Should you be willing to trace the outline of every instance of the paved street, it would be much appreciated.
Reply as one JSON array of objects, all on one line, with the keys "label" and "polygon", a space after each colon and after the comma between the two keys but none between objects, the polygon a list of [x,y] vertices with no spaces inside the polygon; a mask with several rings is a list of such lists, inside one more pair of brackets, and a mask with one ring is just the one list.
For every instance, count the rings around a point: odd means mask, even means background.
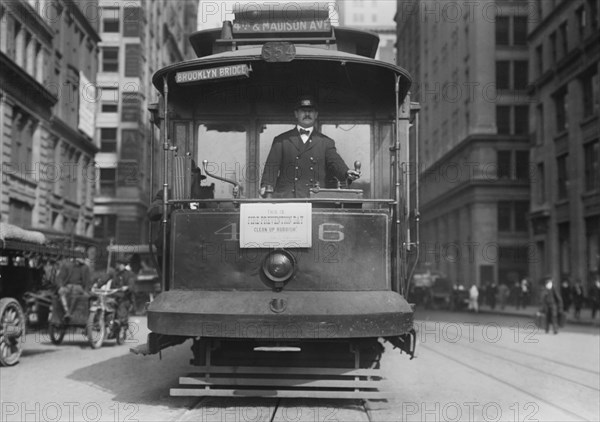
[{"label": "paved street", "polygon": [[135,339],[122,346],[109,342],[98,350],[91,350],[79,332],[71,333],[61,346],[54,346],[44,334],[29,333],[21,362],[16,367],[0,369],[1,421],[156,421],[161,420],[200,421],[340,421],[351,420],[392,421],[560,421],[599,420],[600,368],[600,339],[598,327],[588,325],[569,325],[557,335],[540,333],[528,317],[511,315],[452,313],[437,311],[418,312],[418,335],[417,358],[411,361],[396,351],[386,350],[382,364],[395,398],[387,402],[361,403],[306,400],[283,400],[170,398],[169,388],[177,385],[178,376],[189,372],[190,343],[164,350],[162,356],[142,357],[131,355],[128,348],[146,337],[145,318],[136,317]]}]

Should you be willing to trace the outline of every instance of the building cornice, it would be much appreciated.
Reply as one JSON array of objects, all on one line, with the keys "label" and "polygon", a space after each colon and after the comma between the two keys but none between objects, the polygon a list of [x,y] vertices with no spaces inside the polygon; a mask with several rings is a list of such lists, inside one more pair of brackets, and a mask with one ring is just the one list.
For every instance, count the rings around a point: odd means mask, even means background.
[{"label": "building cornice", "polygon": [[567,1],[562,1],[557,4],[554,8],[549,15],[538,24],[529,34],[527,38],[529,43],[531,43],[533,39],[540,35],[541,31],[542,33],[546,27],[550,26],[552,21],[557,17],[564,16],[564,10],[569,7],[571,7],[574,2],[573,0]]},{"label": "building cornice", "polygon": [[470,146],[481,143],[487,143],[497,145],[499,141],[509,141],[516,146],[521,144],[529,146],[530,144],[530,137],[527,135],[509,135],[487,134],[475,134],[468,136],[435,161],[423,171],[426,173],[429,169],[434,169],[444,164],[450,158],[461,153]]},{"label": "building cornice", "polygon": [[48,119],[52,106],[57,103],[58,98],[51,93],[46,87],[41,84],[26,72],[4,53],[0,51],[0,89],[6,92],[27,106],[41,115],[45,115]]},{"label": "building cornice", "polygon": [[44,20],[34,8],[28,3],[22,0],[11,0],[3,3],[11,13],[29,29],[34,32],[38,39],[44,42],[46,46],[51,47],[54,34],[54,31],[50,25],[44,21]]},{"label": "building cornice", "polygon": [[99,150],[88,138],[77,130],[74,129],[57,116],[52,116],[50,120],[51,130],[56,134],[66,139],[70,143],[76,147],[92,156],[96,154]]},{"label": "building cornice", "polygon": [[87,34],[96,44],[102,40],[96,29],[92,26],[87,18],[80,9],[77,4],[74,0],[63,0],[68,10],[84,28]]}]

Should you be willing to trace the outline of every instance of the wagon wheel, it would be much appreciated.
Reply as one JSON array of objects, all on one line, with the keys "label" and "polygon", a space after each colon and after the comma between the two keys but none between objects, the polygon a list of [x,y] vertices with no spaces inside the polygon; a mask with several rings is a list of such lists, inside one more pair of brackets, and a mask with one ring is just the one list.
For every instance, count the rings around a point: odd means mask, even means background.
[{"label": "wagon wheel", "polygon": [[90,344],[93,349],[96,349],[101,347],[106,336],[106,327],[103,312],[97,311],[89,314],[88,320],[86,328],[86,335]]},{"label": "wagon wheel", "polygon": [[22,344],[21,339],[25,334],[25,315],[21,306],[17,300],[10,298],[2,298],[0,301],[0,366],[10,366],[15,365],[18,361],[22,352]]},{"label": "wagon wheel", "polygon": [[66,326],[62,325],[52,324],[52,322],[49,326],[49,335],[52,343],[56,345],[60,345],[62,342],[65,335],[66,330]]}]

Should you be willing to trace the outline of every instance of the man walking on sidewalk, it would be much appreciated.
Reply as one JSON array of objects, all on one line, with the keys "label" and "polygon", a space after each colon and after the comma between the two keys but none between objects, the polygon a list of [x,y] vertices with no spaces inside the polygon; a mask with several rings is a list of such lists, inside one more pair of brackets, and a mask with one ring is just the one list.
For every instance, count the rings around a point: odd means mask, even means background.
[{"label": "man walking on sidewalk", "polygon": [[553,327],[554,334],[558,334],[558,313],[561,312],[563,307],[560,295],[554,287],[552,279],[548,278],[546,281],[545,288],[542,294],[542,311],[545,316],[545,330],[547,334],[551,323]]}]

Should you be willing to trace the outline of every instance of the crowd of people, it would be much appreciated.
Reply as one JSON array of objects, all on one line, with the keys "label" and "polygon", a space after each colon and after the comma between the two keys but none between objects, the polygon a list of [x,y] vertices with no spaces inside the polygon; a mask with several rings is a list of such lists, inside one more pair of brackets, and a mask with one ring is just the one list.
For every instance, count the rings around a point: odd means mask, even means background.
[{"label": "crowd of people", "polygon": [[[497,308],[504,310],[508,306],[512,306],[516,309],[522,309],[534,304],[543,304],[547,279],[540,285],[539,297],[535,297],[533,287],[528,278],[524,278],[516,283],[502,283],[498,285],[494,283],[487,284],[480,287],[471,296],[471,300],[476,299],[478,308],[482,305],[487,305],[493,310]],[[561,282],[553,285],[553,289],[560,298],[560,311],[568,315],[573,311],[573,316],[577,319],[581,318],[582,311],[586,306],[590,308],[590,315],[593,320],[600,313],[600,276],[596,275],[588,288],[587,295],[581,280],[571,281],[570,277],[563,277]],[[475,304],[470,307],[475,310]]]}]

